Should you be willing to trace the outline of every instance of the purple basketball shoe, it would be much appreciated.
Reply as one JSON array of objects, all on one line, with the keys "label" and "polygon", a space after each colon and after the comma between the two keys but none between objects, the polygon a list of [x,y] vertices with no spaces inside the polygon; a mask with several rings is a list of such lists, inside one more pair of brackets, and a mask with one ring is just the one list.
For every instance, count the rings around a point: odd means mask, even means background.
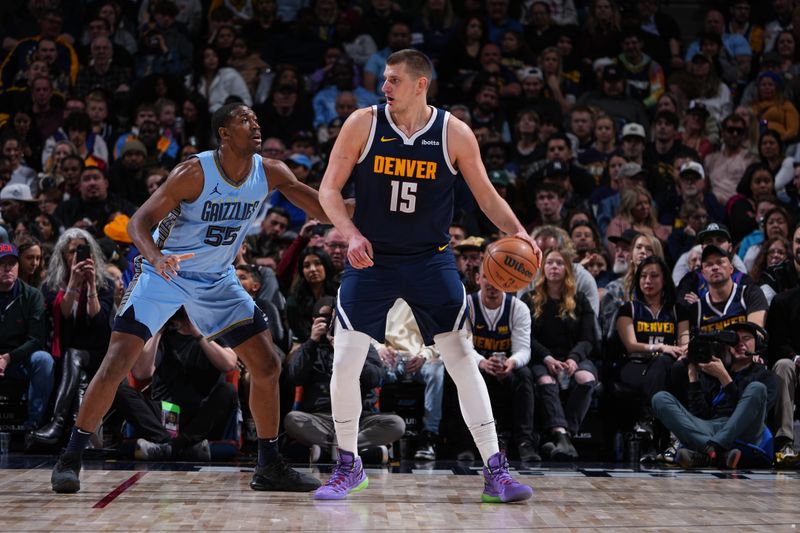
[{"label": "purple basketball shoe", "polygon": [[488,465],[484,467],[483,472],[485,483],[485,488],[480,500],[486,503],[503,503],[527,500],[532,496],[533,492],[532,488],[513,479],[508,472],[508,463],[504,452],[500,451],[489,458]]},{"label": "purple basketball shoe", "polygon": [[329,480],[314,492],[314,499],[321,500],[338,500],[345,499],[350,492],[356,492],[367,488],[368,484],[368,479],[364,471],[360,457],[356,457],[353,453],[338,449],[339,459],[335,467]]}]

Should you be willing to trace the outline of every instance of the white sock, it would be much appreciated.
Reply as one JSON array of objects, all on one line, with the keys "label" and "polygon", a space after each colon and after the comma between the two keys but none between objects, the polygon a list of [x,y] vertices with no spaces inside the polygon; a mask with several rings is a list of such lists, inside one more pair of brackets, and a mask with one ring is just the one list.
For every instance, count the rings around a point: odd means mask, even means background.
[{"label": "white sock", "polygon": [[446,369],[450,374],[457,387],[461,411],[464,419],[480,452],[484,464],[488,464],[488,459],[499,451],[497,435],[489,397],[485,382],[481,376],[477,365],[471,355],[472,347],[463,332],[447,332],[434,337],[435,344],[440,353]]},{"label": "white sock", "polygon": [[360,387],[360,375],[368,353],[370,342],[369,336],[359,332],[338,328],[334,340],[334,355],[333,372],[330,387],[333,419],[339,448],[357,455],[357,441],[359,425],[359,420],[362,410],[362,403]]}]

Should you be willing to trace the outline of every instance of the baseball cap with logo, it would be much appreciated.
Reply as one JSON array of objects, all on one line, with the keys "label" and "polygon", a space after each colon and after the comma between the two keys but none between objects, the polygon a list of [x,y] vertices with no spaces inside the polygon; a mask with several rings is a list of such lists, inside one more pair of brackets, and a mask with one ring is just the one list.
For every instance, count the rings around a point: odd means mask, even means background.
[{"label": "baseball cap with logo", "polygon": [[639,137],[646,140],[646,135],[644,127],[640,124],[636,123],[628,123],[623,127],[622,132],[622,138],[631,137]]},{"label": "baseball cap with logo", "polygon": [[633,162],[629,162],[622,165],[619,170],[617,176],[619,178],[638,178],[636,177],[645,178],[646,176],[646,171],[637,163]]},{"label": "baseball cap with logo", "polygon": [[690,176],[693,174],[701,179],[705,179],[705,175],[703,167],[699,162],[690,161],[683,164],[680,168],[679,176],[684,176],[684,174],[688,174]]},{"label": "baseball cap with logo", "polygon": [[25,202],[33,202],[37,201],[33,197],[29,186],[25,184],[17,183],[6,185],[0,192],[0,200],[13,200]]},{"label": "baseball cap with logo", "polygon": [[622,234],[618,236],[609,236],[608,239],[611,243],[617,244],[621,242],[625,243],[629,245],[633,243],[633,242],[640,233],[633,229],[629,228],[629,229],[624,230]]},{"label": "baseball cap with logo", "polygon": [[7,243],[0,243],[0,259],[11,256],[18,260],[19,258],[17,248],[13,244]]},{"label": "baseball cap with logo", "polygon": [[560,161],[556,160],[548,163],[545,169],[544,173],[544,177],[565,176],[570,174],[565,164]]},{"label": "baseball cap with logo", "polygon": [[484,249],[485,239],[481,237],[469,236],[463,240],[457,245],[454,248],[459,251],[474,250],[480,251]]},{"label": "baseball cap with logo", "polygon": [[603,81],[616,81],[624,79],[624,76],[620,68],[615,64],[611,64],[604,67],[602,73],[602,77]]},{"label": "baseball cap with logo", "polygon": [[716,255],[730,259],[732,254],[715,245],[711,244],[704,247],[701,257],[701,261],[705,261],[711,256]]},{"label": "baseball cap with logo", "polygon": [[721,236],[725,238],[729,241],[732,241],[730,233],[725,225],[714,222],[708,224],[704,229],[697,234],[697,242],[701,243],[708,237],[712,236],[717,235]]},{"label": "baseball cap with logo", "polygon": [[502,187],[506,187],[510,184],[508,173],[504,170],[493,170],[488,173],[490,181],[493,185],[497,185]]}]

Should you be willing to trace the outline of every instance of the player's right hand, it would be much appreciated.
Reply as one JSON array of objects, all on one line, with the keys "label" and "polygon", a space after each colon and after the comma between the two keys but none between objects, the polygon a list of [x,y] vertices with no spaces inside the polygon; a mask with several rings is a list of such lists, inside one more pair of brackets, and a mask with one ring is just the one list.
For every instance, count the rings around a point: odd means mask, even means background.
[{"label": "player's right hand", "polygon": [[185,254],[177,254],[161,255],[156,258],[152,263],[153,268],[167,281],[171,281],[173,277],[176,277],[179,269],[180,271],[180,262],[194,257],[195,253],[187,253]]},{"label": "player's right hand", "polygon": [[353,268],[360,269],[367,268],[374,265],[373,259],[373,251],[371,243],[365,237],[359,233],[355,233],[349,240],[347,257],[350,264]]}]

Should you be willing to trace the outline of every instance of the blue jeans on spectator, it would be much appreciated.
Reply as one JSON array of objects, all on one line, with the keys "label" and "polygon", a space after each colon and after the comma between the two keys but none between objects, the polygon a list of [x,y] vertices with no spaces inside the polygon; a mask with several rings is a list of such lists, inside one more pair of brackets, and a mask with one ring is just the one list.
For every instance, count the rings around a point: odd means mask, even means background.
[{"label": "blue jeans on spectator", "polygon": [[28,407],[28,416],[25,424],[26,428],[34,429],[40,427],[44,420],[44,412],[48,405],[54,382],[54,359],[47,351],[35,351],[27,360],[19,362],[13,362],[5,369],[5,375],[9,378],[15,380],[29,380],[29,385],[27,397]]},{"label": "blue jeans on spectator", "polygon": [[763,383],[753,382],[746,387],[730,417],[721,417],[707,420],[696,417],[671,394],[665,391],[659,392],[653,396],[652,405],[655,416],[686,446],[695,451],[702,451],[710,441],[726,450],[734,447],[734,441],[741,441],[753,444],[759,443],[764,432],[767,402],[767,388]]},{"label": "blue jeans on spectator", "polygon": [[[442,404],[444,380],[444,365],[440,358],[425,361],[422,367],[411,376],[408,381],[425,384],[423,425],[425,430],[435,435],[439,435],[439,428],[442,417]],[[387,374],[387,382],[401,382],[405,375],[393,369],[388,369]]]}]

